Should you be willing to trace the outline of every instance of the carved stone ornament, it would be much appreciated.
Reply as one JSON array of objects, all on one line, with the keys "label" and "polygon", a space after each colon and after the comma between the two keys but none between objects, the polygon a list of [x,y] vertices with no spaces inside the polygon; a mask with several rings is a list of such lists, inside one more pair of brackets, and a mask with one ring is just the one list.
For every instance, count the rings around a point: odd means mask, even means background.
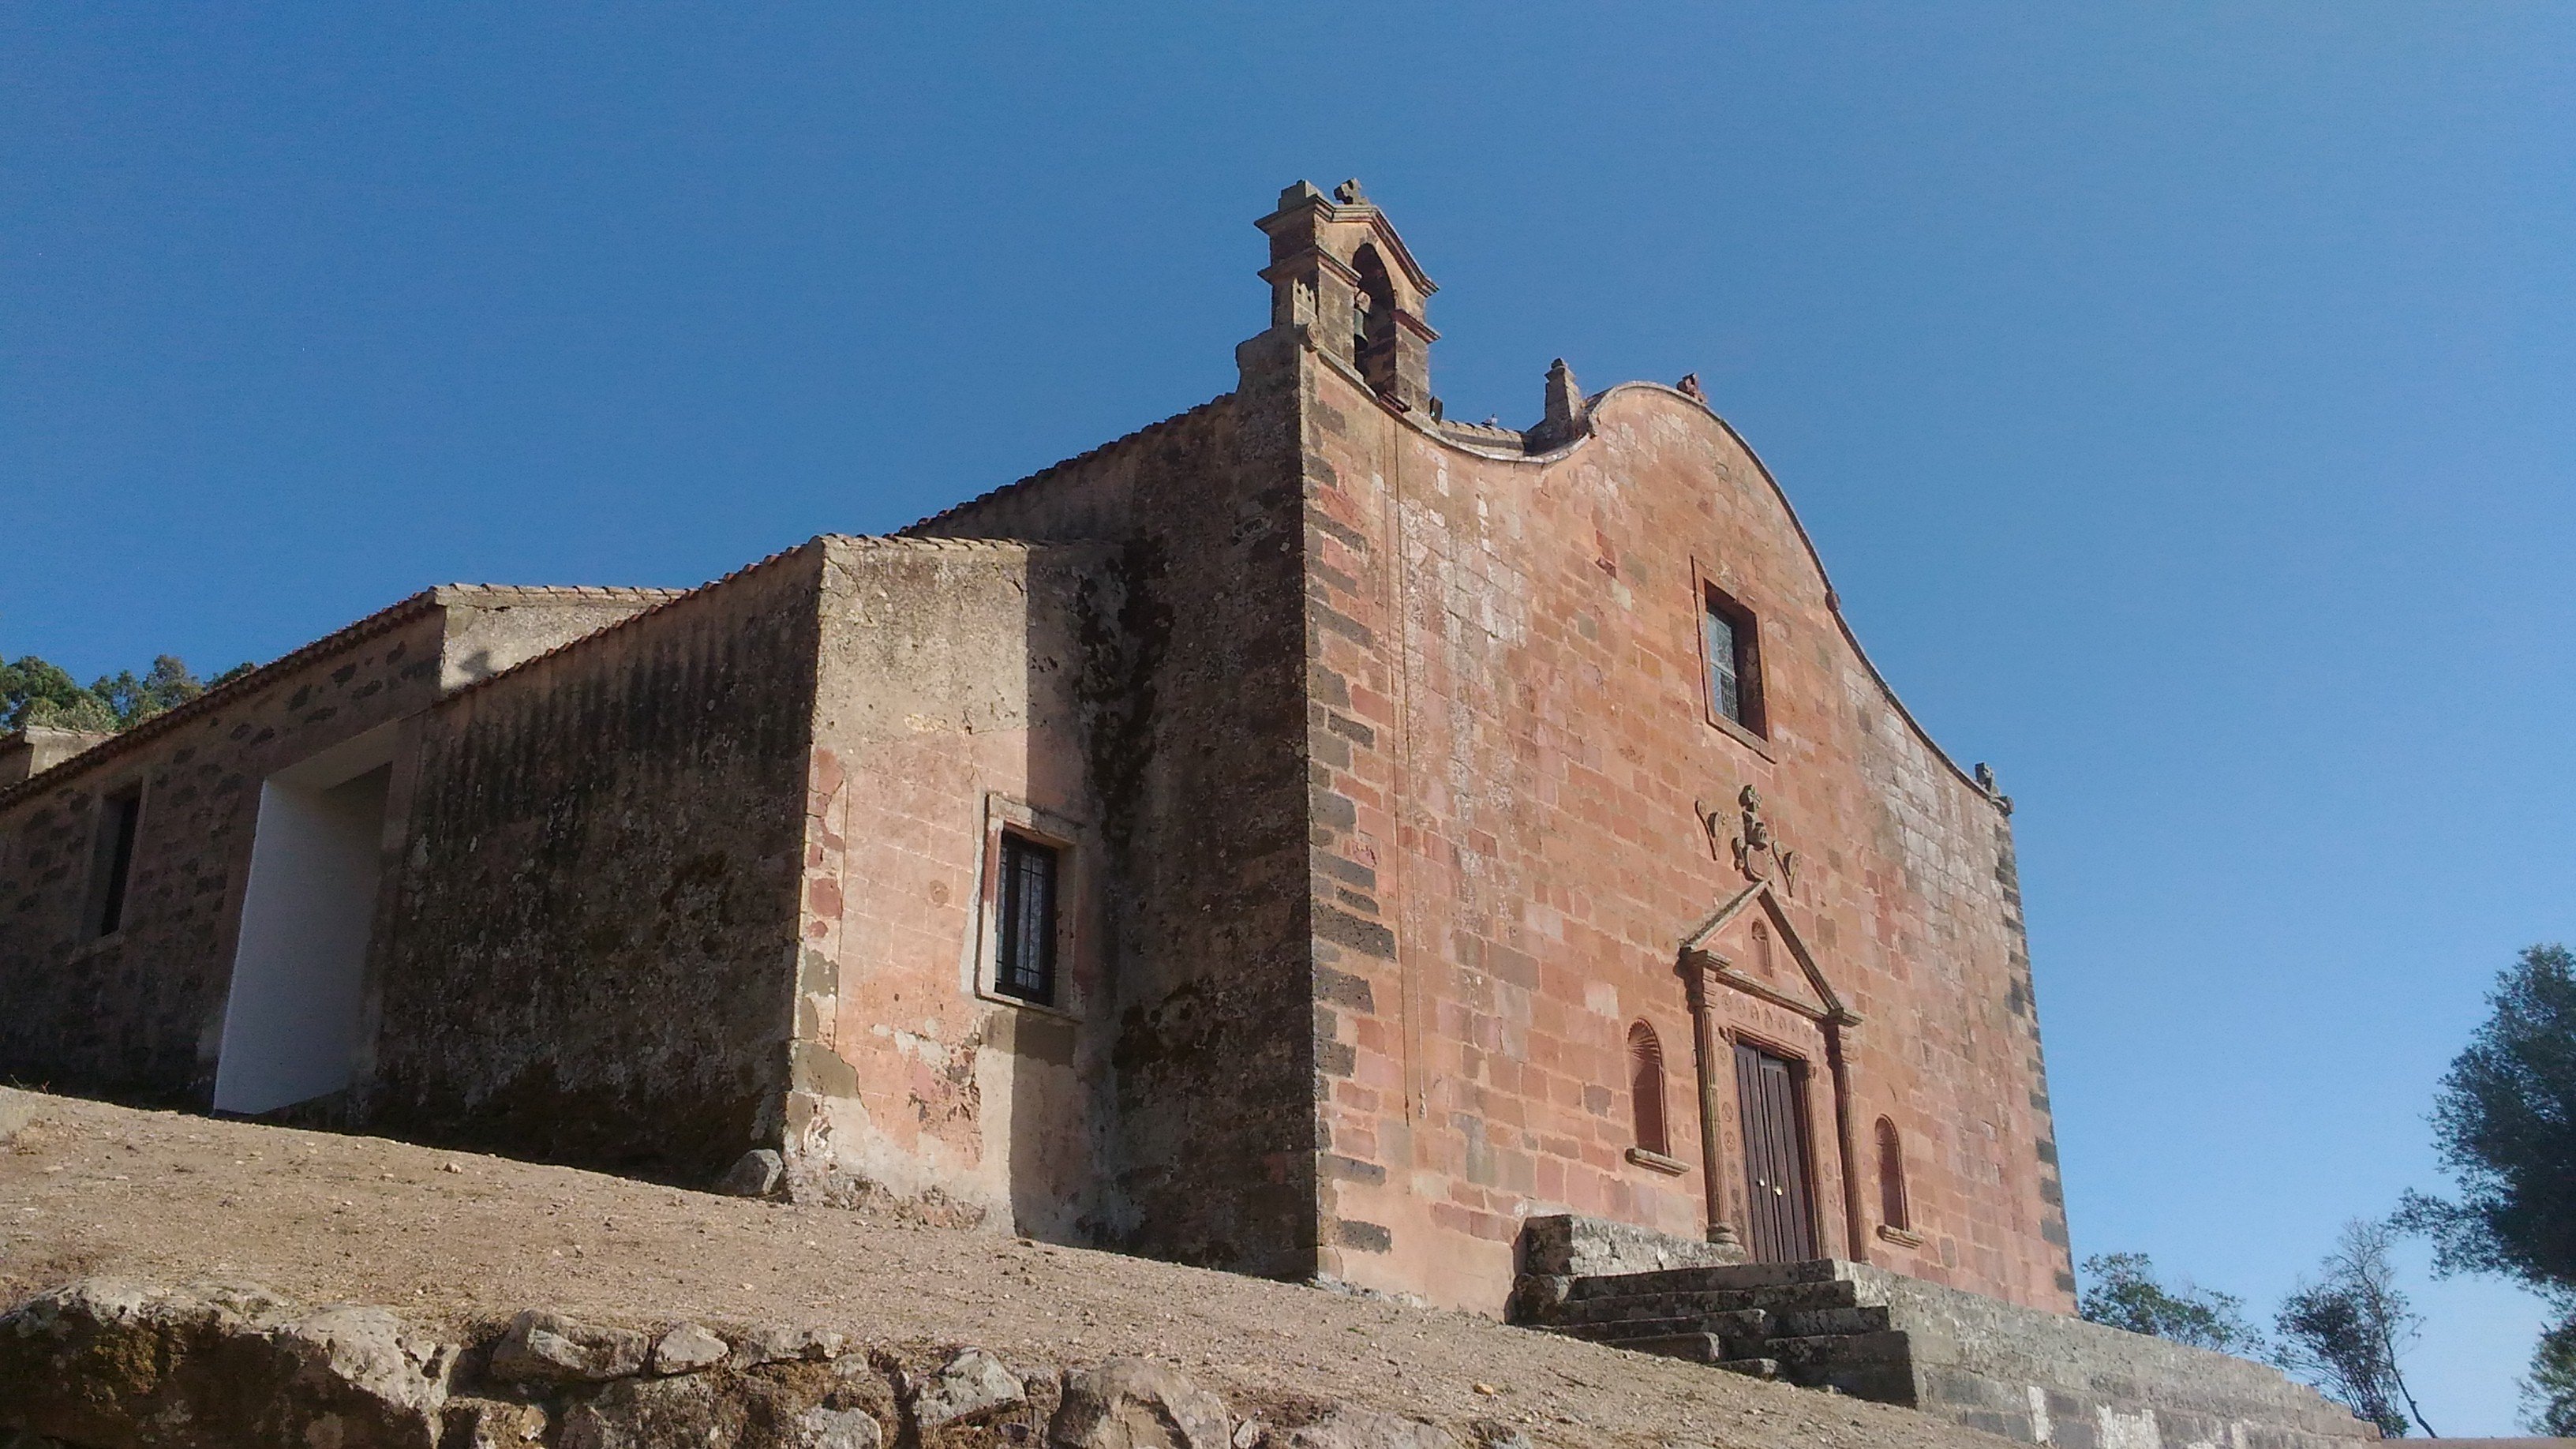
[{"label": "carved stone ornament", "polygon": [[[1747,784],[1736,799],[1740,810],[1738,831],[1728,844],[1734,865],[1749,881],[1776,879],[1784,892],[1794,897],[1798,853],[1782,848],[1774,837],[1769,823],[1762,817],[1760,797],[1755,787]],[[1720,812],[1701,805],[1698,811],[1715,855],[1720,833]]]}]

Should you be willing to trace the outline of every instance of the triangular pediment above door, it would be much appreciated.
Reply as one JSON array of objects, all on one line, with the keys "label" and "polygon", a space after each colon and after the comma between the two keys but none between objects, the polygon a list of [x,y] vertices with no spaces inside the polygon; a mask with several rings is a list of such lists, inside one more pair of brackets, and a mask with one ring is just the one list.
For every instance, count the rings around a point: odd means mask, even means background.
[{"label": "triangular pediment above door", "polygon": [[1789,917],[1771,881],[1755,881],[1724,902],[1682,941],[1683,960],[1702,966],[1713,980],[1818,1020],[1853,1026],[1860,1020],[1835,991]]}]

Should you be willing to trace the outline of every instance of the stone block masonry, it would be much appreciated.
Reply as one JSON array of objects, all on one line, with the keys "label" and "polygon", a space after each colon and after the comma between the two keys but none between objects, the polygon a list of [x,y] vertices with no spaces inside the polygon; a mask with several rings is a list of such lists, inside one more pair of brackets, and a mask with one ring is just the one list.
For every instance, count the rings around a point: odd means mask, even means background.
[{"label": "stone block masonry", "polygon": [[378,1021],[346,1121],[419,1140],[487,1145],[538,1157],[706,1181],[752,1148],[776,1145],[788,1067],[798,871],[823,547],[814,542],[451,695],[422,720],[400,853],[377,941]]},{"label": "stone block masonry", "polygon": [[[203,1108],[250,1041],[264,1094],[223,1097],[239,1109],[704,1184],[737,1167],[752,1188],[1499,1314],[1529,1221],[1570,1212],[1613,1222],[1567,1248],[1618,1261],[1653,1240],[1659,1267],[1843,1258],[2047,1313],[2071,1310],[2073,1285],[2007,800],[1934,746],[1860,650],[1787,496],[1696,387],[1633,383],[1587,395],[1560,361],[1529,431],[1448,423],[1432,386],[1431,279],[1361,188],[1299,185],[1263,218],[1270,325],[1237,348],[1233,392],[880,540],[825,536],[694,591],[447,589],[420,596],[0,793],[0,1076]],[[360,800],[302,837],[262,824],[261,796]],[[331,1031],[297,1033],[294,1009],[327,996]],[[103,930],[101,882],[114,878],[130,917]]]},{"label": "stone block masonry", "polygon": [[1081,721],[1111,928],[1100,941],[1106,988],[1074,1026],[1080,1052],[1103,1041],[1113,1076],[1098,1198],[1106,1207],[1096,1241],[1185,1262],[1293,1279],[1318,1271],[1315,991],[1306,871],[1311,814],[1304,734],[1305,668],[1295,351],[1273,339],[1243,349],[1244,386],[1234,393],[917,525],[911,535],[1001,537],[1108,545],[1118,606],[1095,614],[1083,665]]},{"label": "stone block masonry", "polygon": [[[1526,1217],[1570,1210],[1685,1236],[1746,1232],[1752,1183],[1733,1053],[1739,1045],[1781,1061],[1794,1084],[1786,1153],[1802,1165],[1799,1219],[1813,1246],[2054,1311],[2071,1308],[2073,1290],[2006,823],[2000,803],[1926,742],[1849,638],[1800,527],[1759,462],[1701,403],[1666,387],[1627,385],[1590,400],[1578,435],[1550,454],[1516,455],[1394,415],[1330,357],[1306,368],[1308,594],[1315,946],[1328,1273],[1442,1302],[1489,1302]],[[1761,731],[1712,716],[1702,634],[1712,591],[1741,604],[1760,640]],[[1642,1032],[1659,1050],[1665,1140],[1641,1142],[1631,1050]],[[1872,1130],[1883,1120],[1897,1142],[1906,1214],[1891,1221]],[[1758,826],[1776,845],[1748,863],[1735,846]]]},{"label": "stone block masonry", "polygon": [[[421,592],[134,728],[47,760],[48,767],[0,790],[0,1001],[0,1077],[143,1101],[204,1107],[210,1101],[263,781],[377,730],[405,731],[444,694],[672,597],[667,590],[445,586]],[[121,920],[109,931],[97,914],[103,806],[130,797],[138,805]]]},{"label": "stone block masonry", "polygon": [[[795,1069],[786,1132],[791,1177],[800,1196],[938,1202],[948,1215],[1054,1240],[1086,1240],[1123,1216],[1114,1179],[1112,886],[1093,756],[1125,728],[1124,583],[1115,546],[937,538],[829,539],[821,588],[822,635],[807,797]],[[1052,1000],[1032,1003],[998,990],[992,973],[1000,915],[998,872],[1004,835],[1045,841],[1058,852],[1054,902],[1062,918]]]},{"label": "stone block masonry", "polygon": [[1637,1269],[1638,1262],[1688,1254],[1689,1243],[1661,1253],[1635,1236],[1614,1235],[1577,1217],[1533,1219],[1525,1271],[1515,1290],[1512,1318],[1533,1327],[1916,1409],[2018,1442],[2088,1449],[2334,1449],[2380,1438],[2377,1428],[2267,1365],[2131,1333],[1846,1261]]}]

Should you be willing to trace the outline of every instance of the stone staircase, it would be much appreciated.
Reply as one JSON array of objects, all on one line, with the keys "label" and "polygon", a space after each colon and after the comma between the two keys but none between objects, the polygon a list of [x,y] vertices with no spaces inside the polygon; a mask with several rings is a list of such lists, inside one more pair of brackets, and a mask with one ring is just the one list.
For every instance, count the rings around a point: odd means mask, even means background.
[{"label": "stone staircase", "polygon": [[1524,1226],[1519,1277],[1507,1308],[1509,1321],[1536,1329],[1910,1408],[2015,1441],[2061,1449],[2208,1449],[2350,1449],[2379,1437],[2377,1429],[2271,1367],[1841,1260],[1747,1264],[1735,1243],[1688,1240],[1586,1216],[1531,1217]]},{"label": "stone staircase", "polygon": [[1624,1348],[1694,1361],[1753,1376],[1838,1391],[1883,1402],[1910,1403],[1915,1399],[1909,1335],[1893,1324],[1893,1312],[1878,1281],[1839,1259],[1793,1263],[1708,1266],[1587,1275],[1532,1273],[1520,1278],[1510,1305],[1510,1319],[1518,1324]]}]

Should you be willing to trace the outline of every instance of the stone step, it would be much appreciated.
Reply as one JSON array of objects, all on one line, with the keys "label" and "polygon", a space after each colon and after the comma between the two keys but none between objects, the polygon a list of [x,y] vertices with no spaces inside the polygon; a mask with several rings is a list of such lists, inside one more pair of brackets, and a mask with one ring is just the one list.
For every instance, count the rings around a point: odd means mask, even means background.
[{"label": "stone step", "polygon": [[1765,1342],[1765,1353],[1780,1360],[1792,1373],[1811,1366],[1832,1366],[1911,1362],[1909,1333],[1891,1329],[1859,1333],[1772,1337]]},{"label": "stone step", "polygon": [[1785,1337],[1807,1337],[1864,1334],[1891,1329],[1893,1310],[1887,1306],[1869,1305],[1785,1311],[1773,1316],[1774,1322],[1769,1331]]},{"label": "stone step", "polygon": [[1863,1285],[1846,1280],[1798,1284],[1755,1290],[1657,1289],[1621,1294],[1581,1292],[1588,1284],[1618,1280],[1578,1280],[1564,1302],[1533,1308],[1533,1321],[1544,1325],[1609,1321],[1624,1317],[1667,1317],[1757,1309],[1776,1314],[1797,1311],[1875,1306]]},{"label": "stone step", "polygon": [[1778,1360],[1767,1357],[1749,1357],[1719,1360],[1714,1366],[1720,1369],[1763,1380],[1777,1380],[1781,1375],[1781,1366]]},{"label": "stone step", "polygon": [[1637,1273],[1578,1277],[1573,1282],[1572,1297],[1623,1296],[1652,1293],[1719,1291],[1724,1292],[1768,1291],[1793,1286],[1850,1280],[1844,1275],[1849,1266],[1836,1260],[1815,1260],[1806,1262],[1670,1269]]},{"label": "stone step", "polygon": [[1723,1341],[1715,1336],[1701,1333],[1681,1333],[1618,1339],[1606,1342],[1606,1346],[1712,1365],[1727,1361],[1727,1353]]},{"label": "stone step", "polygon": [[1547,1325],[1548,1330],[1577,1338],[1597,1339],[1668,1332],[1698,1332],[1745,1340],[1766,1338],[1773,1330],[1771,1315],[1760,1309],[1741,1309],[1707,1313],[1692,1313],[1658,1317],[1628,1317]]},{"label": "stone step", "polygon": [[1921,1401],[1912,1363],[1905,1359],[1878,1360],[1851,1363],[1825,1362],[1799,1363],[1781,1358],[1781,1379],[1799,1387],[1827,1390],[1860,1399],[1915,1408]]}]

